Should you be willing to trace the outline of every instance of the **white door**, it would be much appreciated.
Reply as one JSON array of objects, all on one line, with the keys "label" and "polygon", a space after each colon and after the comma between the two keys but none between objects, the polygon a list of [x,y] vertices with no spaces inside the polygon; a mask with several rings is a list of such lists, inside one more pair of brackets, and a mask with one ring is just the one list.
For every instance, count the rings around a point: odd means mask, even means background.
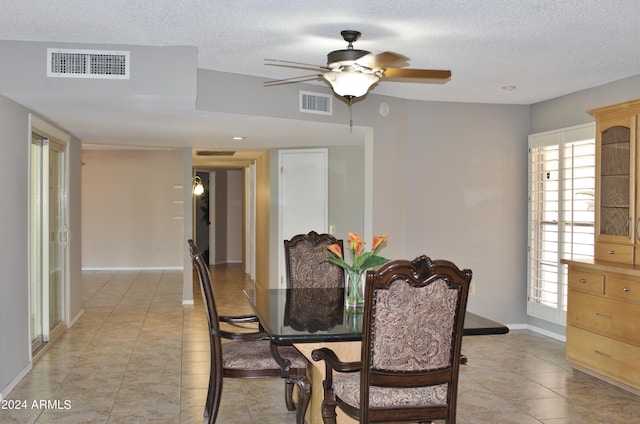
[{"label": "white door", "polygon": [[280,285],[284,287],[285,281],[284,250],[283,241],[297,234],[307,233],[312,230],[321,233],[326,233],[328,226],[328,149],[302,149],[300,150],[280,150],[278,157],[279,181],[278,188],[279,210],[279,277]]}]

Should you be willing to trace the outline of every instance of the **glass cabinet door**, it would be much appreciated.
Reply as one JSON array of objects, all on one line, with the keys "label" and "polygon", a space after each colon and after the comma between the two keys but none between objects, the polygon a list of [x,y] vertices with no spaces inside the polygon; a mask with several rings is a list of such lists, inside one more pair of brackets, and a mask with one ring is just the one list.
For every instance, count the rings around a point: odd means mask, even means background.
[{"label": "glass cabinet door", "polygon": [[600,190],[600,216],[599,235],[622,237],[632,239],[633,229],[630,193],[631,175],[631,128],[619,125],[608,128],[601,133]]}]

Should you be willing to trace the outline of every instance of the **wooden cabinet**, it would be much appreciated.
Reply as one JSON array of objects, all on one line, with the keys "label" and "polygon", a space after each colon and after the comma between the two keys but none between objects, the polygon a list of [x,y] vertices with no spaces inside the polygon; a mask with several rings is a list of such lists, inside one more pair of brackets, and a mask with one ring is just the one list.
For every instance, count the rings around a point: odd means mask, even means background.
[{"label": "wooden cabinet", "polygon": [[560,261],[569,265],[568,287],[566,357],[579,369],[594,374],[634,392],[640,394],[640,182],[638,178],[640,174],[640,99],[587,111],[596,118],[596,141],[595,242],[594,261]]},{"label": "wooden cabinet", "polygon": [[567,359],[576,365],[579,369],[589,372],[636,393],[640,392],[640,267],[619,265],[611,262],[595,261],[587,262],[569,261],[569,284],[567,318],[567,332],[566,353]]},{"label": "wooden cabinet", "polygon": [[637,126],[640,113],[640,100],[589,110],[589,112],[596,120],[596,222],[595,258],[603,260],[631,264],[640,262],[640,207],[637,203],[639,186],[637,179],[639,165],[637,154],[640,150]]}]

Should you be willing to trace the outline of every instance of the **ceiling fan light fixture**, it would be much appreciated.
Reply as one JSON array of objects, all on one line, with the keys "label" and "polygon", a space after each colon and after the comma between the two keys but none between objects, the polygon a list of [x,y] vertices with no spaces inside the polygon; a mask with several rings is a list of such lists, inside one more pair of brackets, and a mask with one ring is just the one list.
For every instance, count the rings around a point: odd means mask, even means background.
[{"label": "ceiling fan light fixture", "polygon": [[328,81],[335,93],[348,99],[364,96],[369,91],[370,87],[379,81],[379,77],[371,73],[367,73],[350,71],[345,72],[341,71],[333,70],[323,74],[323,78]]},{"label": "ceiling fan light fixture", "polygon": [[403,55],[389,51],[378,54],[373,54],[368,51],[355,49],[353,43],[358,40],[361,35],[360,31],[350,30],[345,30],[340,32],[344,40],[348,43],[347,48],[330,52],[327,56],[327,66],[313,65],[299,62],[265,59],[266,65],[296,68],[313,71],[315,74],[277,80],[267,81],[263,85],[270,86],[316,80],[321,77],[329,83],[335,94],[341,96],[350,101],[354,98],[365,96],[375,83],[381,80],[386,81],[417,83],[445,83],[451,79],[451,70],[417,69],[406,68],[409,64],[409,58]]}]

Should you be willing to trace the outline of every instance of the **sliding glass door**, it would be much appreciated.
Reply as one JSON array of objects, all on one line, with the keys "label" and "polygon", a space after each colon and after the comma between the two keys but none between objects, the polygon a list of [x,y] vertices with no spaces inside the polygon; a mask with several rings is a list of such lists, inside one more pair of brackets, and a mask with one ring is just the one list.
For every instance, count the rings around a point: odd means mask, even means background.
[{"label": "sliding glass door", "polygon": [[58,331],[63,331],[64,313],[67,231],[66,222],[65,145],[33,133],[32,137],[31,152],[31,177],[30,248],[31,252],[30,271],[31,278],[30,285],[31,325],[32,353],[37,353]]}]

